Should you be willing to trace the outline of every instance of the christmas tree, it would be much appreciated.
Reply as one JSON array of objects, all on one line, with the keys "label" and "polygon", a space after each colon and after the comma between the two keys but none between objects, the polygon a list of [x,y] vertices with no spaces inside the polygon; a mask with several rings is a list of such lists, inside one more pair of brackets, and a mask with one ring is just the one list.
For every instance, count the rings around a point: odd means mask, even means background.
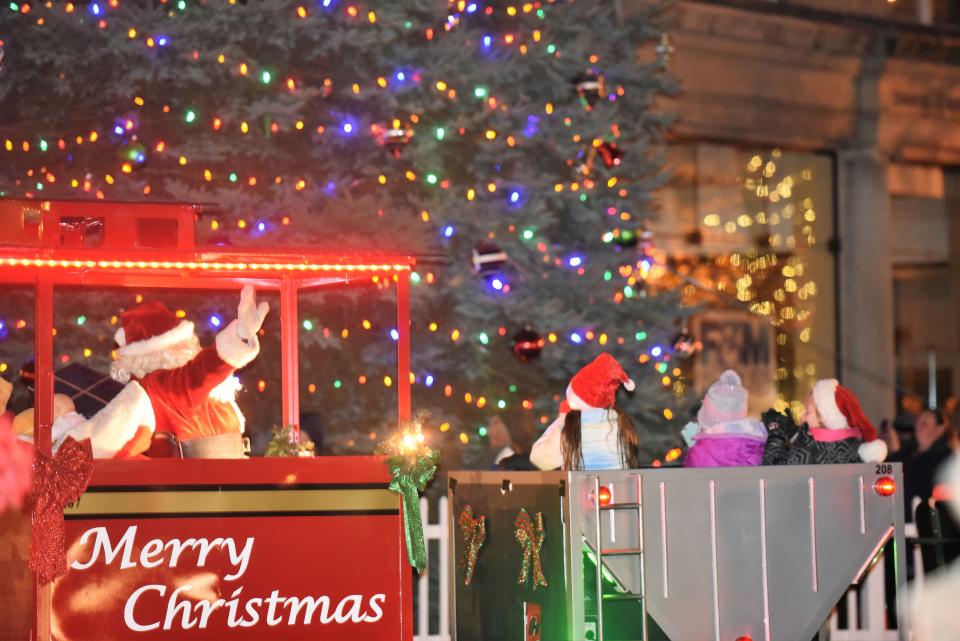
[{"label": "christmas tree", "polygon": [[[482,443],[484,418],[494,413],[540,426],[553,418],[570,376],[603,349],[614,354],[637,382],[637,392],[620,400],[639,426],[646,463],[676,444],[683,383],[671,345],[682,310],[671,292],[649,294],[643,283],[643,222],[651,215],[650,194],[662,181],[661,139],[669,118],[652,110],[653,100],[670,85],[653,46],[660,36],[653,8],[623,12],[616,2],[347,2],[343,0],[151,1],[99,0],[73,3],[12,2],[0,15],[3,61],[0,83],[4,156],[0,190],[7,196],[166,200],[219,203],[197,223],[204,242],[410,251],[420,258],[413,280],[414,407],[433,411],[434,438],[464,445]],[[303,298],[301,305],[301,407],[318,412],[327,431],[326,448],[338,453],[371,451],[394,417],[395,332],[391,283],[375,282]],[[57,354],[106,371],[118,312],[151,292],[103,292],[59,298]],[[278,319],[268,318],[263,355],[241,375],[247,391],[240,400],[250,427],[267,435],[279,419]],[[162,300],[198,322],[204,343],[234,312],[236,292],[215,296],[164,292]],[[30,305],[27,297],[3,310],[6,335],[0,356],[13,370],[29,351]]]}]

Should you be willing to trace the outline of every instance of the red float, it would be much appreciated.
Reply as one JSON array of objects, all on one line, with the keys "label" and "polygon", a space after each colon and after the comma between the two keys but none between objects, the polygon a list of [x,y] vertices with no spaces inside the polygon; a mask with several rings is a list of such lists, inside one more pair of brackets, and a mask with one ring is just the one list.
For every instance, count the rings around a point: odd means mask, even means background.
[{"label": "red float", "polygon": [[[140,461],[96,460],[91,484],[76,504],[65,510],[67,572],[49,585],[34,584],[33,639],[184,639],[256,639],[407,640],[412,639],[411,570],[407,562],[399,498],[388,490],[389,472],[377,456],[230,460],[169,459]],[[0,282],[35,286],[36,443],[41,452],[50,453],[53,412],[53,291],[58,286],[239,290],[243,284],[280,292],[283,424],[298,423],[297,292],[385,277],[396,282],[398,325],[398,419],[410,419],[409,277],[415,259],[407,255],[320,252],[314,249],[196,247],[193,226],[202,209],[197,205],[74,201],[0,200]]]}]

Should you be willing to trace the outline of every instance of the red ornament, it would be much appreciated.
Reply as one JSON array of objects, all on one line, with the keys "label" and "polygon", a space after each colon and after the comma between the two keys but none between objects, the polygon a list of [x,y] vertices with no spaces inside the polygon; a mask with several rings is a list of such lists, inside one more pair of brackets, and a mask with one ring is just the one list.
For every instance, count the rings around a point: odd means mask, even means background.
[{"label": "red ornament", "polygon": [[579,75],[574,81],[577,95],[585,107],[588,111],[599,101],[606,95],[605,80],[603,76],[592,72]]},{"label": "red ornament", "polygon": [[693,336],[687,328],[683,328],[672,340],[672,347],[675,355],[679,358],[683,359],[688,358],[698,352],[702,349],[702,343]]},{"label": "red ornament", "polygon": [[585,175],[589,175],[593,171],[597,158],[608,169],[612,169],[620,165],[624,156],[624,152],[614,142],[603,142],[596,146],[590,146],[583,151],[581,157],[583,161],[580,167],[580,172]]},{"label": "red ornament", "polygon": [[88,438],[79,442],[68,436],[53,458],[37,451],[34,461],[34,482],[32,494],[34,509],[29,566],[36,574],[41,586],[66,572],[65,532],[63,509],[80,498],[89,483],[93,469],[91,444]]},{"label": "red ornament", "polygon": [[498,246],[489,242],[480,242],[474,248],[472,252],[472,261],[475,272],[483,276],[490,276],[496,274],[506,263],[508,259],[508,255]]},{"label": "red ornament", "polygon": [[386,131],[384,138],[384,145],[392,155],[396,158],[400,157],[404,148],[409,144],[412,134],[410,130],[395,128],[391,128]]},{"label": "red ornament", "polygon": [[375,129],[375,135],[381,145],[382,145],[396,158],[400,158],[404,149],[409,143],[412,138],[414,133],[412,129],[401,124],[400,120],[395,120],[388,124],[377,125]]},{"label": "red ornament", "polygon": [[605,142],[597,147],[597,152],[603,162],[605,167],[610,169],[621,164],[624,154],[615,143]]},{"label": "red ornament", "polygon": [[464,585],[469,586],[472,582],[477,560],[478,552],[485,542],[486,534],[486,516],[478,515],[475,519],[472,506],[466,505],[462,511],[459,518],[460,531],[464,539],[464,550],[460,560],[460,567],[464,574]]},{"label": "red ornament", "polygon": [[522,362],[528,362],[538,357],[541,353],[545,344],[543,337],[530,327],[526,327],[514,334],[512,344],[512,350],[515,357]]}]

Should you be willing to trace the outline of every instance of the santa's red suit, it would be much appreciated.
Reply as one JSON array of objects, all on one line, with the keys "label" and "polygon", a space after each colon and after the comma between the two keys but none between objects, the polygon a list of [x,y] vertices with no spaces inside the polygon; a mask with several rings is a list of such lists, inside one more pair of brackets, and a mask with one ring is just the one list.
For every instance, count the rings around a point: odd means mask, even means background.
[{"label": "santa's red suit", "polygon": [[245,421],[233,398],[239,386],[233,373],[253,360],[259,353],[257,334],[268,310],[267,303],[256,304],[252,287],[245,287],[241,295],[238,317],[217,335],[213,344],[201,349],[192,322],[179,319],[160,302],[150,302],[123,313],[116,339],[120,346],[117,359],[110,368],[113,378],[128,385],[95,416],[72,427],[63,434],[54,427],[55,440],[59,440],[68,434],[78,438],[90,437],[94,456],[100,458],[128,458],[142,454],[149,448],[154,432],[166,432],[174,435],[184,446],[221,435],[236,435],[238,444]]}]

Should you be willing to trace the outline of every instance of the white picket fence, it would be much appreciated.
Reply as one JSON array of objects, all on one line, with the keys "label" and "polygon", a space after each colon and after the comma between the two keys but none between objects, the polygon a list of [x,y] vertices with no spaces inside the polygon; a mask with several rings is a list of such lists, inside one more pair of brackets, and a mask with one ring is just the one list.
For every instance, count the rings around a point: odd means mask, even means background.
[{"label": "white picket fence", "polygon": [[[429,523],[429,506],[426,498],[420,498],[420,508],[426,546],[428,554],[427,566],[416,580],[416,616],[414,626],[414,641],[450,641],[449,584],[450,578],[449,571],[448,518],[447,497],[441,497],[438,502],[436,523]],[[438,575],[439,579],[431,590],[430,574]],[[431,622],[431,608],[439,613]],[[436,549],[430,544],[437,541]]]},{"label": "white picket fence", "polygon": [[[856,589],[848,590],[845,600],[847,614],[845,628],[839,628],[839,616],[835,610],[829,621],[830,641],[898,641],[899,637],[897,629],[887,629],[886,624],[885,564],[881,558],[865,577],[859,596]],[[919,547],[915,546],[911,551],[915,575],[913,582],[907,588],[912,591],[923,591],[923,565]],[[905,527],[905,534],[908,539],[917,536],[916,526],[908,522]]]},{"label": "white picket fence", "polygon": [[[450,580],[449,569],[448,520],[447,497],[440,497],[437,509],[437,522],[431,523],[428,518],[429,510],[427,499],[422,498],[420,502],[423,526],[428,554],[428,566],[416,581],[416,593],[417,609],[414,630],[414,641],[450,641],[449,584]],[[845,627],[841,628],[839,616],[834,612],[829,621],[830,641],[898,641],[898,631],[886,629],[885,566],[881,559],[869,572],[860,590],[852,589],[846,595],[846,616]],[[917,576],[910,589],[919,590],[923,586],[922,567],[919,550],[914,548],[913,552]],[[907,537],[916,537],[915,525],[907,524]],[[430,578],[431,572],[440,579],[431,586]]]}]

